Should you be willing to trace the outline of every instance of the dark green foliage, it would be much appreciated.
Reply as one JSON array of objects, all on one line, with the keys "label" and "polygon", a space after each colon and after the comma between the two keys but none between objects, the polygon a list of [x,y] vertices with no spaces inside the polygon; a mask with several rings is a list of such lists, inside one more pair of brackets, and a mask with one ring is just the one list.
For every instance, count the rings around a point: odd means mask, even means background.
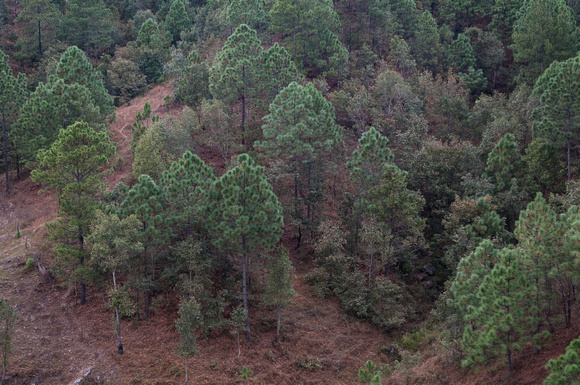
[{"label": "dark green foliage", "polygon": [[512,179],[519,177],[520,167],[520,154],[514,135],[510,134],[506,134],[497,144],[488,155],[487,164],[484,175],[494,183],[496,190],[499,191],[510,189]]},{"label": "dark green foliage", "polygon": [[[523,265],[526,270],[532,288],[535,314],[531,318],[537,324],[536,333],[540,333],[545,322],[550,323],[550,314],[554,312],[552,308],[555,300],[555,293],[547,288],[554,286],[550,271],[554,263],[558,265],[561,259],[556,257],[560,239],[564,237],[562,227],[557,221],[556,213],[550,207],[539,192],[534,201],[530,202],[525,211],[521,212],[514,232],[521,248],[528,255],[524,260]],[[559,269],[561,274],[565,273]]]},{"label": "dark green foliage", "polygon": [[1,377],[2,384],[5,384],[6,378],[6,371],[10,361],[10,357],[13,355],[14,348],[12,340],[13,340],[18,314],[9,302],[3,299],[0,299],[0,353],[2,360],[2,379]]},{"label": "dark green foliage", "polygon": [[580,339],[574,339],[568,346],[565,353],[561,355],[556,359],[551,359],[546,366],[546,369],[551,372],[542,384],[547,385],[576,385],[580,384]]},{"label": "dark green foliage", "polygon": [[101,130],[105,125],[99,108],[95,106],[89,90],[85,86],[75,83],[68,85],[61,79],[50,79],[53,81],[48,84],[40,83],[30,97],[22,107],[18,121],[14,126],[11,134],[23,162],[31,166],[36,160],[36,154],[39,149],[48,149],[58,136],[59,131],[78,121],[84,121],[93,127]]},{"label": "dark green foliage", "polygon": [[239,25],[244,24],[257,31],[263,31],[267,29],[268,23],[266,16],[266,12],[264,9],[267,3],[263,0],[232,0],[227,10],[227,14],[226,19],[231,29],[236,29]]},{"label": "dark green foliage", "polygon": [[[256,257],[259,252],[266,252],[271,251],[282,235],[283,220],[281,205],[264,175],[264,168],[257,165],[246,153],[237,157],[236,166],[223,175],[213,186],[207,211],[209,217],[208,226],[212,235],[212,242],[219,248],[236,257],[241,257],[243,277],[242,290],[244,309],[248,314],[247,285],[247,266],[249,258]],[[249,315],[246,315],[245,327],[246,331],[246,339],[250,340],[250,324]]]},{"label": "dark green foliage", "polygon": [[518,16],[518,12],[522,6],[525,0],[495,0],[495,1],[491,8],[492,20],[489,27],[491,29],[505,40],[511,36],[513,26]]},{"label": "dark green foliage", "polygon": [[573,150],[578,144],[578,134],[580,127],[580,107],[577,102],[580,95],[580,55],[562,62],[554,62],[537,81],[533,91],[540,96],[540,107],[535,110],[533,115],[537,120],[533,127],[535,136],[544,137],[558,146],[566,148],[567,179],[572,180],[572,160]]},{"label": "dark green foliage", "polygon": [[96,55],[95,49],[109,49],[113,43],[116,34],[115,17],[111,11],[102,0],[71,0],[66,2],[66,8],[61,26],[58,35],[61,40],[78,47],[84,50],[88,56],[92,51]]},{"label": "dark green foliage", "polygon": [[79,48],[72,46],[67,49],[60,59],[55,71],[55,75],[57,79],[62,79],[66,85],[77,84],[86,87],[88,90],[95,106],[99,109],[100,114],[104,120],[111,122],[115,119],[114,115],[115,109],[113,100],[108,93],[104,85],[102,74],[95,69],[90,63],[85,55]]},{"label": "dark green foliage", "polygon": [[359,369],[358,376],[359,378],[364,384],[379,385],[381,384],[381,378],[382,374],[381,370],[377,370],[377,368],[373,361],[368,360],[366,363],[364,368]]},{"label": "dark green foliage", "polygon": [[139,95],[144,91],[147,84],[146,76],[141,72],[137,64],[132,61],[120,58],[116,58],[111,64],[111,68],[107,72],[107,86],[115,100],[115,105],[119,106],[129,102],[130,100]]},{"label": "dark green foliage", "polygon": [[16,156],[12,136],[9,137],[12,125],[16,122],[21,107],[27,95],[25,75],[21,73],[16,77],[13,76],[12,70],[8,65],[8,57],[0,50],[0,115],[2,130],[2,147],[0,150],[3,160],[6,184],[6,191],[10,189],[9,180],[9,153],[11,149],[12,157]]},{"label": "dark green foliage", "polygon": [[20,33],[16,45],[18,51],[16,56],[19,60],[27,62],[39,61],[47,47],[49,47],[54,41],[56,30],[63,16],[56,4],[49,0],[30,0],[23,3],[23,7],[14,23],[20,26]]},{"label": "dark green foliage", "polygon": [[269,12],[270,24],[270,30],[285,37],[284,43],[288,51],[301,69],[311,68],[320,73],[328,73],[333,76],[340,75],[345,69],[343,67],[348,59],[346,51],[336,36],[340,28],[340,21],[333,7],[332,0],[318,0],[314,1],[304,0],[277,0]]},{"label": "dark green foliage", "polygon": [[420,69],[428,70],[434,73],[438,72],[438,68],[441,52],[441,48],[439,35],[436,21],[428,10],[426,10],[418,17],[417,27],[414,31],[414,35],[411,46],[412,53]]},{"label": "dark green foliage", "polygon": [[213,170],[209,167],[196,155],[187,150],[183,155],[181,159],[172,163],[169,169],[163,173],[161,184],[163,186],[169,205],[169,210],[168,215],[172,217],[175,224],[176,224],[175,233],[182,234],[182,237],[191,236],[192,230],[196,229],[199,231],[203,226],[204,211],[208,202],[208,195],[211,188],[216,179]]},{"label": "dark green foliage", "polygon": [[137,239],[144,245],[144,251],[139,257],[140,262],[133,265],[133,270],[130,275],[130,285],[143,292],[145,297],[144,314],[147,320],[150,316],[150,293],[157,288],[158,259],[167,252],[166,245],[171,238],[172,234],[171,218],[166,217],[166,213],[168,204],[163,189],[156,184],[152,178],[147,175],[140,175],[138,183],[129,191],[118,212],[120,218],[125,218],[131,215],[135,215],[141,224]]},{"label": "dark green foliage", "polygon": [[184,104],[192,106],[196,106],[200,104],[202,100],[211,98],[211,95],[209,87],[209,69],[206,63],[200,59],[196,52],[192,51],[188,57],[189,64],[177,85],[177,89],[175,93],[176,100],[180,101]]},{"label": "dark green foliage", "polygon": [[521,259],[515,250],[503,249],[499,254],[499,258],[490,273],[483,278],[481,285],[477,288],[476,297],[480,304],[475,304],[468,302],[467,306],[470,313],[464,316],[464,320],[472,324],[465,326],[462,344],[467,354],[467,358],[461,362],[465,366],[469,366],[486,360],[495,355],[505,355],[509,373],[512,374],[512,354],[516,351],[522,349],[530,334],[530,324],[525,314],[529,309],[526,299],[530,292],[529,281],[521,264]]},{"label": "dark green foliage", "polygon": [[241,102],[240,115],[240,125],[242,144],[245,144],[246,131],[246,118],[253,107],[253,99],[256,95],[257,79],[259,75],[258,61],[263,50],[260,41],[257,37],[256,32],[243,23],[234,32],[228,39],[223,48],[216,57],[214,66],[210,69],[210,91],[214,97],[228,103]]},{"label": "dark green foliage", "polygon": [[116,143],[110,142],[108,131],[96,131],[84,122],[79,122],[59,131],[57,140],[46,150],[40,149],[37,156],[38,168],[32,171],[31,178],[53,190],[59,195],[60,207],[57,220],[47,225],[52,239],[58,242],[55,248],[57,256],[53,263],[54,269],[61,277],[69,282],[81,282],[81,304],[85,304],[86,298],[85,283],[89,278],[90,272],[85,263],[88,255],[85,245],[85,237],[90,233],[89,225],[94,216],[97,205],[97,199],[104,190],[103,168],[109,165],[110,159],[115,155]]},{"label": "dark green foliage", "polygon": [[134,58],[132,60],[136,62],[140,69],[147,78],[148,83],[154,83],[159,79],[163,72],[163,65],[169,54],[168,49],[171,43],[171,38],[169,34],[160,27],[154,19],[148,18],[142,25],[139,31],[136,41],[128,43],[127,47]]},{"label": "dark green foliage", "polygon": [[512,37],[514,43],[511,47],[514,52],[514,58],[516,62],[528,64],[528,68],[524,79],[528,84],[532,84],[552,62],[565,60],[576,54],[579,46],[579,32],[572,9],[566,5],[565,0],[525,0],[517,15],[517,19],[514,25]]},{"label": "dark green foliage", "polygon": [[168,32],[169,36],[171,36],[173,44],[174,43],[181,39],[180,38],[180,33],[191,27],[192,23],[186,10],[186,5],[183,0],[173,0],[169,9],[169,11],[165,19],[164,27]]},{"label": "dark green foliage", "polygon": [[298,71],[294,63],[285,48],[276,43],[271,47],[262,53],[260,59],[261,67],[258,82],[258,92],[264,104],[268,106],[282,90],[292,82],[301,82],[302,76]]},{"label": "dark green foliage", "polygon": [[[324,160],[324,154],[328,154],[342,140],[342,129],[334,122],[334,110],[331,104],[323,98],[311,83],[304,87],[293,81],[275,97],[269,108],[270,112],[264,119],[265,123],[262,129],[265,140],[261,142],[256,142],[255,146],[264,150],[269,160],[280,159],[285,160],[284,172],[293,176],[293,187],[284,186],[278,191],[280,195],[293,197],[292,207],[287,207],[287,211],[290,215],[294,228],[298,230],[300,239],[302,225],[313,228],[315,222],[312,214],[313,208],[322,195],[323,170],[321,166]],[[303,213],[306,208],[306,217]]]}]

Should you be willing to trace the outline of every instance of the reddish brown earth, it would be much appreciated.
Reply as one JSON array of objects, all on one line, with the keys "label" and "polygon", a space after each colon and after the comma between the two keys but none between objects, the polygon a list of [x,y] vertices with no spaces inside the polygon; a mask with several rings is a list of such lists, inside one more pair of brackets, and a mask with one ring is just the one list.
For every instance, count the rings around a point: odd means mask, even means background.
[{"label": "reddish brown earth", "polygon": [[[38,195],[39,187],[25,176],[18,182],[13,175],[13,185],[9,193],[4,193],[5,185],[0,183],[0,284],[3,297],[11,301],[17,309],[20,318],[14,341],[15,350],[8,372],[8,384],[71,384],[90,370],[83,384],[179,384],[184,382],[183,360],[174,354],[178,336],[174,327],[178,298],[171,297],[161,300],[162,305],[149,321],[132,320],[122,324],[125,355],[117,355],[112,315],[105,307],[105,296],[102,290],[90,286],[87,306],[76,305],[74,290],[41,276],[38,269],[25,269],[26,259],[35,255],[43,266],[48,266],[51,258],[51,249],[44,224],[56,218],[57,199],[49,193]],[[293,262],[297,269],[297,276],[293,282],[297,295],[285,313],[283,340],[275,343],[275,314],[267,309],[251,308],[254,341],[248,344],[242,340],[239,357],[237,339],[227,334],[199,341],[200,354],[189,361],[190,384],[226,384],[243,382],[239,375],[244,365],[255,372],[248,382],[258,384],[358,384],[357,370],[369,359],[385,364],[390,358],[380,349],[393,343],[394,337],[386,335],[367,324],[344,316],[337,301],[316,299],[301,278],[310,266],[307,258],[292,251]],[[576,329],[557,333],[552,347],[536,355],[528,351],[516,357],[514,380],[506,379],[504,368],[483,370],[476,373],[460,369],[445,359],[446,354],[439,349],[426,346],[427,354],[423,364],[406,375],[395,374],[383,384],[540,384],[546,373],[543,367],[548,359],[560,355],[569,341],[579,335]],[[113,138],[118,144],[117,152],[125,161],[125,165],[107,177],[110,186],[122,180],[128,182],[131,166],[130,153],[131,125],[146,101],[150,102],[154,114],[162,116],[169,114],[178,115],[182,109],[163,106],[163,98],[172,92],[171,86],[161,85],[117,110],[117,120],[112,126]],[[206,161],[223,170],[223,161],[215,149],[199,143],[197,152]],[[21,237],[16,237],[16,227],[20,227]],[[291,243],[290,237],[286,234],[284,243]]]}]

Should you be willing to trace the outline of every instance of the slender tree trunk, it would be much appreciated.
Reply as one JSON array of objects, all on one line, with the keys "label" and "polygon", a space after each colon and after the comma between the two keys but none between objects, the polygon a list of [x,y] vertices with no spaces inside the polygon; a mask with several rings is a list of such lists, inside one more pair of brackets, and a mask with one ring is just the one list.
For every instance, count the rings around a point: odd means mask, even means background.
[{"label": "slender tree trunk", "polygon": [[[83,254],[84,250],[84,243],[83,230],[81,226],[79,226],[78,229],[78,239],[80,247],[81,254],[80,265],[83,266],[84,264],[84,258]],[[86,285],[83,278],[82,280],[81,278],[80,286],[81,284],[81,297],[80,302],[81,306],[86,304]]]},{"label": "slender tree trunk", "polygon": [[8,162],[7,140],[7,131],[5,119],[5,114],[3,110],[2,113],[2,120],[3,140],[4,162],[5,173],[6,185],[6,191],[9,191],[9,183]]},{"label": "slender tree trunk", "polygon": [[566,124],[567,136],[567,161],[568,181],[571,181],[571,142],[570,137],[571,125],[570,110],[568,110],[567,113],[567,120]]},{"label": "slender tree trunk", "polygon": [[145,293],[145,316],[147,320],[150,318],[150,293],[149,289],[146,289],[144,295]]},{"label": "slender tree trunk", "polygon": [[[248,342],[251,340],[250,325],[248,305],[247,294],[247,273],[246,268],[247,256],[245,251],[242,256],[243,283],[243,305],[246,312],[245,326],[246,330],[246,338]],[[245,244],[245,239],[244,242]]]},{"label": "slender tree trunk", "polygon": [[2,379],[1,381],[2,385],[5,385],[6,377],[6,366],[5,362],[3,362],[2,367]]},{"label": "slender tree trunk", "polygon": [[41,27],[40,20],[38,20],[38,43],[39,55],[42,56],[43,52],[42,53],[42,48],[41,31]]},{"label": "slender tree trunk", "polygon": [[373,256],[373,255],[374,254],[370,253],[369,258],[369,264],[368,281],[368,285],[369,289],[371,286],[372,274]]},{"label": "slender tree trunk", "polygon": [[246,242],[246,238],[244,234],[242,237],[243,248],[242,261],[243,283],[243,304],[246,315],[245,323],[246,329],[246,338],[248,342],[251,340],[249,313],[247,295],[247,259]]},{"label": "slender tree trunk", "polygon": [[512,375],[512,365],[511,354],[511,350],[508,346],[506,349],[507,353],[508,367],[508,371],[511,378]]},{"label": "slender tree trunk", "polygon": [[188,385],[188,358],[189,357],[185,356],[185,385]]},{"label": "slender tree trunk", "polygon": [[[120,317],[119,313],[118,308],[115,308],[116,323],[117,335],[117,342],[118,354],[121,355],[124,353],[123,348],[123,346],[121,338],[120,321]],[[117,289],[115,272],[114,269],[112,273],[113,283],[115,294],[117,291]]]},{"label": "slender tree trunk", "polygon": [[278,308],[277,313],[277,327],[276,338],[276,342],[280,341],[279,340],[281,323],[281,308]]}]

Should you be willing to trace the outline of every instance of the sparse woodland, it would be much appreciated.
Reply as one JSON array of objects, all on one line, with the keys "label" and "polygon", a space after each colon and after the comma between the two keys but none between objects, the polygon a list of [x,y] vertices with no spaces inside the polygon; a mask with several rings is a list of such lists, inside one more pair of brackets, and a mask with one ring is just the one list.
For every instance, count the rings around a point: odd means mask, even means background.
[{"label": "sparse woodland", "polygon": [[[300,278],[317,298],[339,301],[344,317],[363,320],[384,334],[402,336],[402,345],[419,347],[428,338],[436,340],[456,367],[479,369],[494,366],[513,376],[515,356],[538,354],[549,345],[555,332],[578,329],[577,289],[580,279],[580,1],[574,0],[45,0],[0,0],[0,113],[2,129],[1,161],[6,197],[20,178],[30,178],[59,202],[57,220],[46,224],[51,252],[46,267],[57,285],[73,287],[80,306],[95,306],[86,297],[90,291],[106,292],[108,310],[113,315],[118,354],[124,354],[123,327],[130,319],[149,320],[156,297],[174,298],[175,331],[180,335],[175,352],[184,359],[183,381],[187,384],[191,358],[202,353],[197,340],[229,332],[238,349],[255,338],[256,308],[269,308],[275,313],[276,343],[284,344],[285,314],[294,297],[295,262],[308,266]],[[161,83],[173,86],[163,103],[181,112],[159,118],[147,102],[130,129],[131,155],[119,158],[110,128],[118,108]],[[575,339],[563,355],[545,363],[549,374],[544,384],[580,384],[579,339]],[[383,384],[398,373],[396,362],[373,362],[370,356],[360,362],[359,383]],[[5,300],[0,310],[0,351],[3,356],[3,384],[15,314]],[[123,169],[127,175],[116,185],[106,184],[108,174]],[[245,366],[237,381],[251,382],[252,369]],[[219,162],[204,161],[206,150],[218,154]]]}]

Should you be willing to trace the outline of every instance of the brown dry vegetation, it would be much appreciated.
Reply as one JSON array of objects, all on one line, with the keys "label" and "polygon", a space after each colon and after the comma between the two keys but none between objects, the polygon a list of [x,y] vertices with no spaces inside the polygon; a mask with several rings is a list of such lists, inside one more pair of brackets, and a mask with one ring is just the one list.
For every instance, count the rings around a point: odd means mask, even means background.
[{"label": "brown dry vegetation", "polygon": [[[40,187],[25,176],[21,181],[13,180],[12,190],[6,195],[4,185],[0,184],[0,283],[3,297],[11,301],[18,311],[20,319],[14,342],[15,352],[8,372],[9,384],[70,384],[91,370],[83,384],[183,384],[183,361],[174,354],[178,337],[174,327],[178,298],[158,295],[157,311],[148,322],[135,320],[123,322],[122,329],[125,355],[117,355],[111,312],[104,307],[105,297],[102,289],[90,286],[87,306],[76,305],[74,291],[40,275],[37,269],[25,269],[26,258],[35,256],[44,267],[50,263],[51,249],[44,224],[56,218],[57,200],[51,193],[38,194]],[[394,358],[388,353],[396,338],[383,333],[366,323],[344,316],[337,301],[317,299],[300,277],[311,267],[306,258],[293,251],[292,260],[297,269],[297,276],[293,281],[297,296],[285,312],[282,342],[275,343],[275,314],[270,310],[257,307],[251,308],[255,340],[250,343],[242,342],[239,357],[237,339],[227,334],[199,340],[200,354],[190,360],[190,384],[226,384],[243,382],[239,375],[243,366],[249,367],[255,373],[248,382],[258,384],[358,384],[357,370],[369,359],[383,365]],[[477,373],[460,369],[451,361],[436,341],[422,344],[423,353],[418,359],[424,363],[414,368],[410,365],[383,383],[391,384],[540,384],[546,373],[543,367],[548,359],[560,355],[569,341],[577,336],[577,330],[569,329],[556,335],[552,347],[535,356],[531,350],[521,353],[516,360],[514,380],[507,379],[503,368],[482,370]],[[131,168],[130,152],[131,126],[137,113],[147,100],[151,105],[153,113],[158,115],[179,114],[180,108],[163,107],[163,98],[173,90],[168,85],[156,86],[145,95],[118,109],[116,122],[112,126],[113,138],[118,144],[118,155],[126,160],[124,166],[107,177],[110,187],[122,180],[128,181]],[[198,145],[199,155],[207,162],[223,169],[223,161],[215,150],[207,146]],[[22,236],[16,238],[17,226]],[[292,242],[287,234],[284,242]]]}]

